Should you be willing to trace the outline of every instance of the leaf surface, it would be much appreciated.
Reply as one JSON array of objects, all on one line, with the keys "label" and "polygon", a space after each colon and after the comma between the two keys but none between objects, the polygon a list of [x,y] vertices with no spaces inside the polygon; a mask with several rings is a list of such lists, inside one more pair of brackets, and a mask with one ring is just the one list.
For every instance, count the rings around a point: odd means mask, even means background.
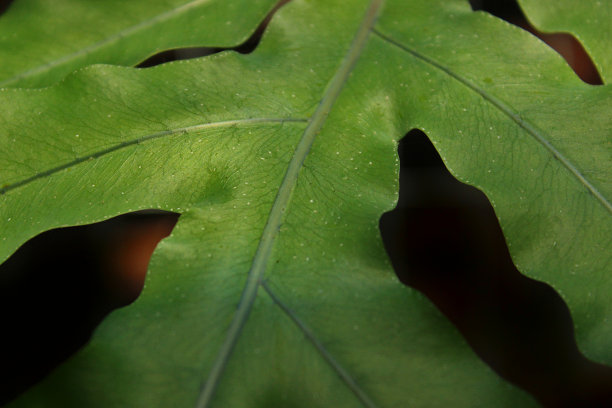
[{"label": "leaf surface", "polygon": [[[612,264],[612,157],[610,105],[612,101],[609,86],[590,86],[580,81],[561,58],[525,31],[512,26],[505,27],[488,14],[460,12],[447,5],[448,13],[434,13],[426,6],[398,2],[389,4],[389,12],[381,17],[377,33],[396,49],[395,65],[405,67],[406,54],[411,55],[415,69],[395,80],[411,92],[411,103],[406,103],[400,112],[409,112],[414,119],[413,125],[426,131],[450,169],[458,178],[483,190],[491,201],[502,226],[514,261],[521,272],[550,284],[561,294],[571,310],[579,346],[588,357],[610,364],[612,360],[608,345],[612,339],[612,327],[606,323],[612,312],[612,304],[608,301],[612,286],[609,275]],[[396,15],[413,15],[414,21],[410,26],[399,24]],[[499,50],[492,38],[504,38],[507,43],[517,45]],[[388,65],[391,54],[384,55]]]},{"label": "leaf surface", "polygon": [[0,87],[38,87],[50,85],[76,69],[95,63],[105,63],[123,65],[134,65],[162,50],[183,47],[193,47],[205,44],[211,47],[231,47],[239,44],[246,39],[276,2],[275,0],[242,0],[234,1],[212,0],[169,0],[132,1],[112,0],[83,2],[76,0],[57,0],[50,3],[43,0],[20,0],[15,2],[0,19],[3,35],[0,35]]},{"label": "leaf surface", "polygon": [[[577,79],[561,58],[529,34],[482,13],[473,13],[464,1],[293,1],[276,15],[256,52],[246,57],[232,52],[141,70],[104,66],[85,69],[44,90],[5,90],[0,93],[2,200],[0,207],[1,260],[34,234],[54,227],[92,222],[137,209],[156,208],[182,213],[176,229],[155,251],[145,289],[136,303],[111,315],[101,326],[91,344],[13,406],[305,406],[509,406],[528,406],[534,402],[496,377],[470,350],[426,299],[397,282],[382,248],[378,230],[378,217],[395,204],[397,185],[396,140],[415,126],[426,131],[456,176],[483,189],[494,203],[515,261],[522,271],[555,285],[571,306],[583,350],[605,362],[612,360],[607,350],[612,334],[603,320],[609,315],[611,222],[610,87],[589,87]],[[496,38],[504,38],[517,47],[499,49]]]},{"label": "leaf surface", "polygon": [[538,1],[532,0],[518,0],[531,22],[542,31],[551,32],[568,32],[574,35],[584,46],[593,59],[596,66],[604,82],[609,83],[612,79],[612,55],[610,51],[610,42],[612,38],[612,3],[603,0],[584,2],[574,2],[570,0],[553,1],[549,0]]}]

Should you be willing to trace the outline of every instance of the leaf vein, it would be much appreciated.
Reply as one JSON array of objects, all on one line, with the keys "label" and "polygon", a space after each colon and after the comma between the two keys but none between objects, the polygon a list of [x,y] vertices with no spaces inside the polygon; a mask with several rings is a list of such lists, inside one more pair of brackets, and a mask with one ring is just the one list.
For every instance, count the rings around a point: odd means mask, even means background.
[{"label": "leaf vein", "polygon": [[337,374],[345,383],[365,407],[370,408],[378,407],[352,377],[349,373],[331,354],[314,334],[310,328],[298,317],[296,313],[280,300],[264,280],[261,285],[275,303],[298,327]]},{"label": "leaf vein", "polygon": [[26,78],[48,71],[60,65],[76,59],[80,57],[91,53],[105,46],[118,41],[125,37],[164,21],[198,6],[210,1],[211,0],[194,0],[143,21],[139,23],[126,28],[109,37],[69,54],[30,69],[0,82],[0,87],[7,86],[20,80]]},{"label": "leaf vein", "polygon": [[202,387],[196,404],[197,408],[207,407],[210,402],[236,343],[250,313],[269,260],[270,255],[287,207],[296,184],[299,173],[315,139],[343,88],[360,56],[370,35],[384,0],[372,0],[347,53],[331,79],[300,140],[297,145],[278,190],[270,211],[256,250],[238,306],[226,334],[226,338],[222,344],[208,376]]},{"label": "leaf vein", "polygon": [[249,118],[208,123],[173,129],[158,132],[148,135],[126,141],[84,156],[80,156],[69,162],[38,173],[32,176],[4,186],[0,190],[0,195],[6,194],[7,192],[26,185],[34,181],[51,176],[61,171],[92,159],[96,159],[122,149],[145,142],[178,134],[185,134],[200,130],[214,128],[245,124],[269,123],[306,122],[308,119],[294,118]]},{"label": "leaf vein", "polygon": [[462,84],[478,94],[484,99],[489,102],[522,128],[547,150],[591,193],[610,214],[612,214],[612,203],[589,181],[572,162],[553,146],[536,127],[513,111],[511,107],[499,99],[488,93],[477,85],[434,60],[406,46],[376,29],[372,29],[373,33],[385,41],[395,46],[412,55],[418,59],[442,71]]}]

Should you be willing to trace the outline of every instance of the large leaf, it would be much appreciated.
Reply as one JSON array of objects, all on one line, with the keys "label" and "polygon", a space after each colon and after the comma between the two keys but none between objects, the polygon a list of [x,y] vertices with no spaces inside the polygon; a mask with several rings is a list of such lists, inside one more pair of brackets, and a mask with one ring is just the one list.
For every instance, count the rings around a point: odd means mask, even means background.
[{"label": "large leaf", "polygon": [[[588,86],[579,80],[561,58],[521,29],[503,26],[485,13],[469,14],[451,10],[446,13],[434,13],[426,6],[398,2],[389,4],[379,23],[378,36],[395,45],[397,58],[390,63],[391,52],[385,54],[387,64],[406,67],[406,53],[416,68],[392,80],[410,90],[411,97],[402,99],[404,106],[401,110],[414,116],[412,125],[426,130],[453,173],[461,179],[482,189],[493,203],[516,265],[523,273],[551,284],[564,298],[572,311],[579,347],[590,357],[606,363],[612,363],[609,344],[612,339],[612,327],[605,322],[612,314],[610,269],[612,262],[612,168],[610,134],[612,126],[610,86]],[[395,24],[396,16],[409,14],[416,19],[409,25]],[[504,37],[506,43],[522,45],[500,50],[492,39]]]},{"label": "large leaf", "polygon": [[[1,260],[34,234],[54,227],[91,222],[142,208],[159,208],[183,214],[171,237],[162,243],[154,255],[145,290],[136,303],[109,316],[89,346],[24,397],[14,406],[192,406],[213,403],[217,406],[491,406],[528,406],[531,400],[499,381],[470,351],[427,301],[395,280],[381,246],[377,227],[380,214],[394,205],[397,187],[396,140],[414,126],[426,131],[455,175],[483,189],[494,203],[516,263],[522,271],[552,283],[571,305],[582,349],[603,361],[612,361],[608,348],[612,335],[605,321],[610,312],[609,250],[612,231],[610,198],[610,88],[583,85],[555,53],[526,33],[481,13],[472,13],[466,1],[317,1],[295,0],[278,13],[258,49],[248,57],[230,53],[143,70],[98,66],[81,70],[58,85],[40,91],[8,90],[0,92],[2,195],[0,210]],[[516,46],[499,49],[498,38]]]},{"label": "large leaf", "polygon": [[94,63],[108,63],[124,65],[132,65],[140,62],[156,52],[170,48],[198,46],[202,44],[220,47],[232,47],[244,41],[274,4],[276,0],[242,0],[234,1],[212,0],[164,0],[136,1],[109,0],[101,1],[55,0],[51,3],[43,0],[19,0],[14,3],[2,18],[0,42],[0,87],[32,87],[49,85],[76,69]]}]

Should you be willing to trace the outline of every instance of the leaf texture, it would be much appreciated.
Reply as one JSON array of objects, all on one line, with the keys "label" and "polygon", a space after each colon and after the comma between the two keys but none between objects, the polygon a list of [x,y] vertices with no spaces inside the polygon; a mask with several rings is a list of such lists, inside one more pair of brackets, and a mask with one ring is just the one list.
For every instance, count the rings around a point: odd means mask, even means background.
[{"label": "leaf texture", "polygon": [[199,46],[205,44],[211,47],[233,47],[245,40],[274,5],[276,0],[225,1],[221,0],[174,0],[128,1],[112,0],[85,2],[74,0],[58,0],[51,3],[41,0],[20,0],[15,2],[2,17],[2,34],[0,38],[0,87],[37,87],[50,85],[76,69],[95,63],[105,63],[123,65],[134,65],[160,51],[172,48]]},{"label": "leaf texture", "polygon": [[609,83],[612,79],[612,56],[609,51],[612,38],[612,3],[602,0],[576,3],[569,0],[556,1],[546,0],[541,1],[527,0],[518,0],[532,23],[542,31],[551,32],[568,32],[574,35],[584,46],[593,59],[596,66],[604,82]]},{"label": "leaf texture", "polygon": [[[514,27],[505,27],[487,14],[454,11],[447,5],[448,13],[434,13],[425,5],[421,8],[399,2],[389,4],[390,12],[380,17],[378,35],[396,48],[396,66],[406,66],[406,54],[411,54],[415,69],[398,80],[412,93],[412,103],[404,105],[402,112],[411,112],[414,126],[425,130],[436,146],[449,168],[459,179],[482,189],[492,202],[503,229],[514,261],[521,272],[552,285],[568,303],[574,319],[578,344],[587,356],[608,364],[612,363],[612,356],[607,345],[612,337],[612,327],[605,323],[612,310],[608,295],[612,289],[612,280],[608,279],[612,258],[612,179],[612,146],[609,141],[612,118],[609,114],[611,99],[609,86],[592,86],[582,83],[559,56],[524,31]],[[410,13],[421,26],[399,24],[396,16]],[[491,36],[522,46],[504,48],[502,57]],[[432,30],[434,35],[415,35]],[[388,64],[391,54],[384,54]],[[428,101],[419,105],[413,101]]]},{"label": "leaf texture", "polygon": [[[397,282],[384,253],[378,231],[379,215],[393,207],[397,196],[397,139],[414,127],[425,130],[457,178],[481,188],[493,202],[516,264],[523,272],[552,284],[564,296],[572,311],[581,348],[591,356],[609,364],[612,330],[604,321],[610,313],[611,209],[610,87],[584,85],[555,53],[527,33],[482,13],[473,13],[465,1],[294,0],[275,15],[259,47],[249,56],[230,52],[143,70],[106,66],[86,67],[57,85],[41,90],[4,90],[0,92],[1,256],[3,260],[28,238],[54,227],[88,223],[137,209],[158,208],[182,213],[174,232],[156,250],[143,294],[133,305],[113,313],[100,327],[90,345],[12,405],[17,407],[212,406],[464,407],[531,406],[534,401],[494,376],[425,298]],[[499,49],[497,37],[517,46]]]}]

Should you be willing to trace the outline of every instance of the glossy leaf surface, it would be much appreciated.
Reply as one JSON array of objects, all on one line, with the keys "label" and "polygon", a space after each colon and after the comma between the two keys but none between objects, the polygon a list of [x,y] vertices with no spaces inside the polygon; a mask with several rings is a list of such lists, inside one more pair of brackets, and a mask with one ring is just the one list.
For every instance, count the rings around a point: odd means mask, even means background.
[{"label": "glossy leaf surface", "polygon": [[528,0],[518,0],[533,24],[541,30],[548,32],[569,32],[578,38],[592,57],[605,84],[612,80],[612,56],[609,51],[612,38],[612,3],[604,0],[584,2],[574,2],[570,0],[555,1],[547,0],[540,1]]},{"label": "glossy leaf surface", "polygon": [[[516,264],[523,272],[550,283],[563,294],[573,313],[582,350],[602,361],[612,362],[609,352],[612,330],[604,321],[612,310],[608,297],[611,238],[610,88],[585,86],[553,51],[525,32],[482,13],[474,13],[464,1],[316,1],[294,0],[275,16],[260,46],[250,56],[228,52],[197,60],[167,64],[147,70],[101,66],[83,69],[59,84],[43,90],[5,90],[0,93],[1,249],[3,259],[30,237],[50,228],[92,222],[137,209],[158,208],[183,214],[174,232],[156,249],[145,289],[136,303],[109,316],[90,345],[17,402],[14,406],[221,406],[466,406],[528,406],[533,401],[495,376],[470,350],[428,301],[396,280],[382,248],[377,225],[381,213],[392,208],[397,196],[396,140],[416,126],[427,132],[454,175],[481,188],[494,204]],[[516,47],[498,48],[498,37]]]},{"label": "glossy leaf surface", "polygon": [[131,1],[111,0],[99,1],[57,0],[50,3],[43,0],[20,0],[15,2],[1,18],[0,51],[0,87],[38,87],[51,85],[73,71],[90,64],[101,63],[124,65],[133,65],[160,51],[173,48],[200,46],[204,44],[210,47],[230,47],[238,45],[248,37],[266,14],[276,4],[274,0],[227,1],[219,0],[173,0]]}]

